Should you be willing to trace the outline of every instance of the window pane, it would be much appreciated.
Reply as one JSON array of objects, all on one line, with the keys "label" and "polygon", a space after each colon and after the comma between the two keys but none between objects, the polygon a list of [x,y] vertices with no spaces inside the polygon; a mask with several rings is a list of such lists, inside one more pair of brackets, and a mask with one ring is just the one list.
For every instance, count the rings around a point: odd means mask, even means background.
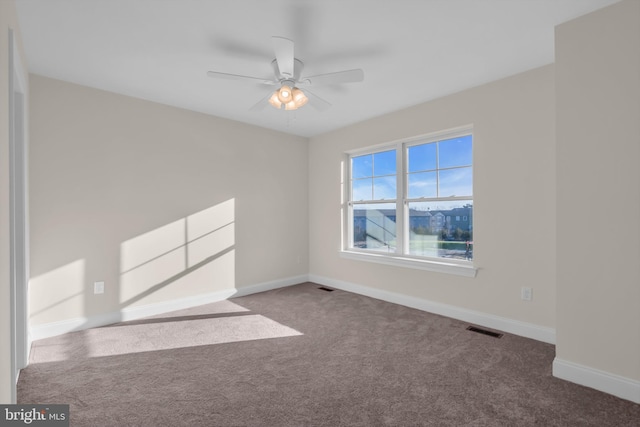
[{"label": "window pane", "polygon": [[352,178],[355,179],[360,178],[369,177],[373,176],[373,155],[363,155],[365,156],[352,157]]},{"label": "window pane", "polygon": [[373,200],[392,199],[396,199],[397,194],[396,191],[396,176],[386,176],[388,177],[376,178],[373,179]]},{"label": "window pane", "polygon": [[472,167],[466,168],[459,168],[439,171],[439,197],[464,196],[470,196],[473,194],[472,185]]},{"label": "window pane", "polygon": [[473,204],[472,200],[451,202],[415,202],[409,203],[409,251],[410,255],[471,260],[473,256]]},{"label": "window pane", "polygon": [[424,172],[420,173],[408,174],[408,198],[431,197],[437,197],[436,187],[437,189],[436,172]]},{"label": "window pane", "polygon": [[375,251],[390,252],[396,252],[396,208],[394,203],[386,203],[382,204],[356,205],[353,209],[353,248],[370,249]]},{"label": "window pane", "polygon": [[373,154],[373,172],[374,176],[392,175],[396,174],[396,151],[394,150]]},{"label": "window pane", "polygon": [[438,142],[439,168],[445,168],[459,166],[470,166],[472,163],[472,138],[470,134],[466,136],[445,140]]},{"label": "window pane", "polygon": [[408,172],[413,172],[436,169],[436,144],[432,143],[408,147]]},{"label": "window pane", "polygon": [[352,197],[354,201],[371,200],[373,195],[372,182],[371,178],[355,180],[352,181],[353,190],[352,191]]}]

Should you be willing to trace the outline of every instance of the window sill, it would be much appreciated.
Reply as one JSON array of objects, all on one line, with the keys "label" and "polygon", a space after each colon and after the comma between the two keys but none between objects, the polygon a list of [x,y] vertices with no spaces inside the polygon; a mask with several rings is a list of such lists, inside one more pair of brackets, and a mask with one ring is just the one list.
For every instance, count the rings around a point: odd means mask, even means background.
[{"label": "window sill", "polygon": [[467,277],[476,277],[477,269],[470,263],[456,263],[443,261],[427,260],[410,258],[399,256],[387,255],[372,253],[368,253],[346,250],[341,250],[340,256],[346,259],[370,262],[389,265],[430,271],[457,275]]}]

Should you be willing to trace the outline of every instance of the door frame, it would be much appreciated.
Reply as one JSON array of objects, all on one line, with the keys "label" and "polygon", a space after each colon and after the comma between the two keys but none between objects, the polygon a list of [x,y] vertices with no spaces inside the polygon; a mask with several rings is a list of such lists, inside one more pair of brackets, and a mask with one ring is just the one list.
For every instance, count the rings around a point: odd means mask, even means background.
[{"label": "door frame", "polygon": [[28,134],[26,102],[27,103],[25,74],[13,29],[9,29],[9,68],[8,72],[9,82],[9,131],[10,237],[10,278],[11,330],[11,365],[12,387],[11,396],[12,402],[16,402],[17,396],[16,386],[20,370],[27,366],[30,346],[28,320],[29,251],[28,174]]}]

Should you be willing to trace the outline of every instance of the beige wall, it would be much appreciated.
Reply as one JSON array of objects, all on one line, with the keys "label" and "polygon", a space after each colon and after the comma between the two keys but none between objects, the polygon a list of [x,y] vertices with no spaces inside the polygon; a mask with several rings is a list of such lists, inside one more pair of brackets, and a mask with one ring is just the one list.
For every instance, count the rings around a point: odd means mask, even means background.
[{"label": "beige wall", "polygon": [[[315,275],[407,295],[549,328],[555,328],[555,188],[554,67],[550,65],[531,71],[367,121],[311,139],[309,148],[310,240],[310,272]],[[469,124],[474,125],[474,261],[479,270],[476,278],[469,278],[344,259],[339,257],[341,221],[341,163],[345,151],[457,127]],[[521,286],[533,287],[533,301],[523,302],[520,297]]]},{"label": "beige wall", "polygon": [[557,140],[557,254],[557,358],[640,381],[640,167],[640,17],[640,2],[631,0],[622,2],[559,26],[556,31]]},{"label": "beige wall", "polygon": [[[306,274],[308,269],[307,139],[33,75],[31,79],[31,250],[31,326],[98,315],[133,307],[263,283]],[[105,295],[93,295],[93,282],[105,281]]]},{"label": "beige wall", "polygon": [[[9,196],[10,192],[9,183],[9,113],[8,109],[9,83],[7,72],[9,68],[9,30],[13,29],[22,63],[26,68],[26,63],[21,42],[14,0],[1,0],[0,5],[0,131],[0,183],[0,403],[7,403],[11,401],[14,386],[11,382],[11,364],[10,301],[10,251],[9,242],[10,238],[9,229],[10,214],[9,207]],[[27,84],[28,91],[28,76],[24,74],[23,79]]]}]

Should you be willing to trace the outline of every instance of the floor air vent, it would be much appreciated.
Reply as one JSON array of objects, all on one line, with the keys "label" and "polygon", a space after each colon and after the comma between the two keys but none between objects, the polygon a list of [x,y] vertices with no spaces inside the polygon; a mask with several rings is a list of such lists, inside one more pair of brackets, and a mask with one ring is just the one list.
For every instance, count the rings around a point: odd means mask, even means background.
[{"label": "floor air vent", "polygon": [[504,335],[503,334],[476,327],[470,326],[469,325],[466,329],[470,331],[471,331],[486,335],[496,338],[500,338]]},{"label": "floor air vent", "polygon": [[334,290],[335,289],[331,289],[326,287],[319,287],[318,289],[328,292],[333,292]]}]

